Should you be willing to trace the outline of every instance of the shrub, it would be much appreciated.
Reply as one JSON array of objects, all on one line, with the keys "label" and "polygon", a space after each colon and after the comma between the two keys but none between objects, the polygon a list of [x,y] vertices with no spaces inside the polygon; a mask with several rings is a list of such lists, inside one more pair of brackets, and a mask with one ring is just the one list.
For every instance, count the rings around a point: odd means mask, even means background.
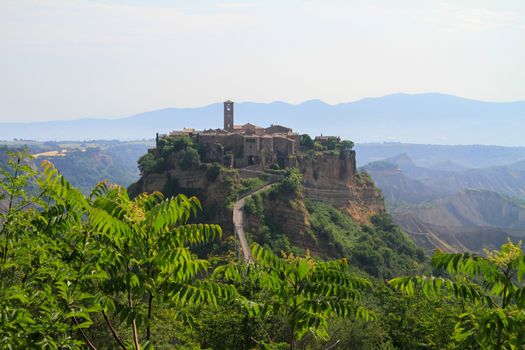
[{"label": "shrub", "polygon": [[338,142],[337,138],[333,137],[330,137],[327,142],[326,146],[328,150],[335,150],[338,144]]},{"label": "shrub", "polygon": [[187,148],[184,152],[182,157],[182,161],[180,163],[181,168],[184,170],[188,170],[192,168],[196,168],[200,166],[201,164],[200,156],[197,150],[196,150],[192,148]]},{"label": "shrub", "polygon": [[142,174],[145,174],[150,173],[156,170],[157,170],[157,161],[154,156],[150,153],[146,153],[146,154],[140,157],[138,161],[138,167]]},{"label": "shrub", "polygon": [[209,167],[208,168],[206,172],[206,177],[209,182],[214,182],[220,174],[221,170],[221,166],[219,164],[215,163]]},{"label": "shrub", "polygon": [[303,134],[302,136],[301,134],[300,145],[300,146],[305,148],[309,150],[309,149],[313,149],[315,146],[314,142],[311,137],[307,134]]},{"label": "shrub", "polygon": [[234,157],[232,153],[231,152],[227,152],[224,156],[223,163],[225,166],[230,167],[233,163]]},{"label": "shrub", "polygon": [[302,187],[302,181],[303,179],[301,174],[298,169],[294,168],[288,168],[285,175],[284,179],[280,182],[277,188],[277,191],[282,194],[296,194],[300,192]]},{"label": "shrub", "polygon": [[354,146],[354,142],[353,142],[349,140],[344,140],[340,143],[341,151],[344,152],[348,152],[352,150]]},{"label": "shrub", "polygon": [[318,152],[321,152],[326,150],[327,148],[320,143],[318,142],[314,142],[314,150]]}]

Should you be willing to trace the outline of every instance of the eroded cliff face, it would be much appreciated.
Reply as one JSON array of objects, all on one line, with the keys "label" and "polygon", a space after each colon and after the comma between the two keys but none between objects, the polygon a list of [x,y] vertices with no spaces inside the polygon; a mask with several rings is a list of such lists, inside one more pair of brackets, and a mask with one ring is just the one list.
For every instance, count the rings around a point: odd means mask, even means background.
[{"label": "eroded cliff face", "polygon": [[305,196],[317,200],[322,201],[345,211],[349,214],[357,221],[361,223],[367,222],[371,215],[381,213],[385,211],[382,196],[380,191],[366,174],[357,173],[354,150],[343,154],[331,153],[323,153],[316,155],[305,155],[297,158],[298,166],[303,174],[304,182],[303,189]]},{"label": "eroded cliff face", "polygon": [[[309,249],[315,254],[315,250],[325,250],[309,234],[309,215],[304,205],[304,197],[325,202],[348,213],[359,223],[367,223],[371,215],[381,213],[385,210],[381,194],[369,177],[356,171],[355,152],[351,151],[343,154],[325,152],[315,155],[301,155],[296,158],[295,165],[303,174],[303,192],[296,197],[264,201],[264,212],[271,222],[279,223],[279,231],[287,234],[292,245]],[[129,188],[131,195],[146,192],[161,191],[166,197],[180,193],[197,196],[203,205],[204,213],[200,217],[201,221],[220,224],[225,232],[232,232],[232,211],[228,206],[236,187],[240,183],[239,170],[227,170],[223,168],[215,179],[210,180],[206,167],[211,165],[207,164],[200,167],[185,170],[175,164],[173,169],[160,172],[147,174]],[[248,217],[249,226],[255,228],[261,224]]]},{"label": "eroded cliff face", "polygon": [[264,230],[268,229],[274,234],[285,234],[291,246],[298,248],[304,252],[308,251],[315,256],[331,256],[335,255],[333,247],[328,246],[327,242],[316,239],[311,229],[310,215],[304,203],[304,198],[301,193],[290,196],[279,196],[271,199],[267,192],[263,197],[262,204],[263,214],[256,214],[245,211],[245,229],[257,240],[258,236],[264,235]]},{"label": "eroded cliff face", "polygon": [[[323,202],[342,210],[350,215],[359,224],[369,223],[370,216],[385,212],[382,195],[369,176],[365,174],[356,173],[355,152],[349,152],[342,154],[325,152],[314,155],[304,155],[298,158],[295,165],[301,172],[303,176],[303,184],[301,192],[293,194],[284,194],[278,191],[274,195],[270,189],[257,200],[257,209],[247,210],[245,214],[245,229],[253,235],[252,240],[271,241],[275,235],[285,234],[291,246],[304,250],[309,250],[313,256],[338,256],[338,250],[325,239],[319,239],[319,232],[315,232],[311,223],[312,218],[305,205],[305,197]],[[266,229],[270,231],[270,237],[264,237]]]},{"label": "eroded cliff face", "polygon": [[231,218],[232,214],[231,208],[227,208],[228,198],[234,191],[234,187],[240,180],[237,171],[227,171],[221,170],[215,179],[210,179],[206,169],[194,169],[184,170],[180,168],[165,171],[158,173],[152,173],[142,176],[140,180],[134,184],[130,186],[129,191],[132,196],[145,192],[151,193],[157,190],[167,196],[171,196],[181,193],[190,196],[197,196],[203,207],[203,215],[199,215],[200,222],[216,223],[220,224],[224,231],[232,231],[233,229]]}]

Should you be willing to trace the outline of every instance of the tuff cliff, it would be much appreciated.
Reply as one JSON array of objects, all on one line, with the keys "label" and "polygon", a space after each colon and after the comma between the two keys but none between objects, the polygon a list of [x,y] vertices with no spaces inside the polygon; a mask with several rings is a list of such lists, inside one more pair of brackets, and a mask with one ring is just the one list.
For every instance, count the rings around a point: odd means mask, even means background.
[{"label": "tuff cliff", "polygon": [[[280,222],[284,231],[298,237],[303,236],[308,230],[308,213],[302,204],[304,197],[324,202],[344,211],[349,214],[359,223],[366,223],[372,215],[381,213],[385,210],[380,192],[368,176],[357,172],[354,151],[339,153],[328,151],[298,155],[292,163],[302,174],[303,182],[301,195],[293,200],[294,205],[274,203],[266,208],[268,215],[275,218],[274,222]],[[197,196],[203,204],[205,221],[220,223],[226,232],[231,231],[231,203],[237,196],[242,195],[241,177],[238,169],[229,169],[211,164],[197,162],[182,167],[186,155],[182,150],[164,159],[164,168],[144,173],[138,182],[130,186],[129,190],[132,196],[142,192],[159,191],[168,196],[180,193]],[[264,178],[264,173],[259,175]]]},{"label": "tuff cliff", "polygon": [[[299,151],[288,163],[300,172],[302,181],[301,191],[293,195],[279,195],[264,200],[261,204],[265,219],[266,226],[287,236],[292,246],[324,251],[329,250],[311,234],[310,215],[305,205],[305,198],[326,203],[347,213],[359,224],[369,223],[369,218],[375,214],[381,214],[385,211],[381,194],[369,177],[357,171],[354,151],[340,149],[336,151],[315,151],[311,149]],[[132,196],[144,192],[160,191],[167,197],[179,193],[198,196],[205,211],[198,217],[201,221],[219,223],[227,235],[233,231],[232,218],[232,207],[236,199],[256,187],[278,176],[282,176],[284,170],[277,170],[277,176],[259,171],[228,168],[217,163],[203,163],[198,144],[185,137],[166,139],[162,147],[153,149],[139,161],[143,174],[139,181],[128,188]],[[247,214],[249,230],[258,233],[263,224]],[[258,177],[258,180],[242,179],[247,176]]]},{"label": "tuff cliff", "polygon": [[[331,137],[314,142],[306,135],[302,135],[300,146],[292,154],[288,154],[284,163],[278,161],[267,164],[259,163],[243,168],[235,168],[225,153],[224,162],[211,161],[206,157],[209,151],[199,140],[183,136],[164,136],[157,140],[157,147],[139,159],[139,167],[142,173],[141,179],[129,188],[131,196],[144,192],[161,191],[166,197],[180,193],[198,196],[205,211],[196,218],[200,222],[217,223],[222,226],[225,237],[233,234],[233,210],[236,204],[244,203],[241,220],[247,241],[269,246],[277,253],[281,251],[303,254],[308,250],[313,255],[324,257],[347,257],[352,264],[375,276],[392,277],[394,272],[408,271],[425,256],[385,212],[382,195],[369,176],[357,171],[353,144],[349,141],[340,141]],[[235,250],[235,240],[226,240],[225,243],[201,248],[216,253]]]},{"label": "tuff cliff", "polygon": [[303,189],[305,196],[317,200],[327,203],[350,214],[355,220],[361,223],[366,223],[371,215],[385,212],[382,195],[380,191],[366,174],[357,172],[355,156],[355,151],[339,152],[327,152],[316,154],[303,155],[297,158],[297,164],[303,175]]},{"label": "tuff cliff", "polygon": [[332,256],[336,255],[333,249],[326,240],[318,239],[312,227],[311,220],[311,216],[305,205],[305,198],[302,193],[291,195],[276,195],[270,191],[251,199],[250,204],[245,211],[245,229],[251,235],[251,239],[260,243],[269,242],[271,247],[288,250],[298,250],[298,252],[303,252],[307,250],[313,255],[318,256]]},{"label": "tuff cliff", "polygon": [[233,200],[232,195],[240,183],[240,178],[237,171],[218,167],[217,170],[212,170],[211,166],[203,165],[188,169],[184,169],[179,166],[173,169],[145,174],[135,183],[128,188],[129,192],[133,196],[143,192],[150,192],[158,191],[162,193],[166,196],[171,196],[181,193],[190,196],[196,196],[200,201],[203,207],[203,212],[199,216],[200,222],[219,223],[225,232],[232,232],[232,212],[228,205]]},{"label": "tuff cliff", "polygon": [[[287,193],[278,187],[252,198],[246,211],[246,230],[251,233],[255,241],[272,242],[283,239],[284,234],[286,239],[284,246],[288,245],[304,250],[308,249],[313,255],[328,256],[338,255],[336,247],[321,235],[312,224],[312,212],[307,209],[306,201],[319,201],[341,210],[350,215],[357,224],[366,225],[370,223],[370,218],[385,211],[381,194],[369,177],[356,171],[355,160],[355,151],[342,153],[327,152],[305,155],[296,159],[296,167],[302,175],[302,187],[297,193]],[[275,246],[283,246],[282,242]]]},{"label": "tuff cliff", "polygon": [[420,264],[424,259],[424,252],[416,247],[404,231],[400,229],[385,212],[380,191],[376,189],[369,177],[355,171],[355,154],[342,155],[324,152],[311,157],[299,159],[296,170],[288,171],[283,180],[272,188],[258,192],[246,199],[244,228],[249,240],[269,247],[276,252],[282,251],[303,254],[308,250],[312,255],[324,258],[347,257],[351,264],[374,276],[389,278],[399,271],[409,271]]}]

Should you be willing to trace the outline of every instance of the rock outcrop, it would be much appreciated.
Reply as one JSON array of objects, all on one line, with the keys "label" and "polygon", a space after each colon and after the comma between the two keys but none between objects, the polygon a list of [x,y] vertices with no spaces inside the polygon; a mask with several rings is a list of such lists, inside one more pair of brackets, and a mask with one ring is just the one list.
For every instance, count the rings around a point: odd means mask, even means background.
[{"label": "rock outcrop", "polygon": [[361,223],[366,222],[371,215],[384,212],[385,210],[381,193],[370,178],[366,174],[358,173],[356,168],[355,151],[340,153],[323,153],[315,155],[305,155],[298,158],[297,162],[299,168],[303,174],[304,182],[303,188],[305,196],[317,200],[322,201],[347,212],[357,221]]},{"label": "rock outcrop", "polygon": [[131,195],[136,195],[142,192],[148,192],[161,191],[166,197],[180,193],[190,196],[196,196],[201,202],[204,211],[203,215],[198,216],[201,222],[216,223],[220,224],[223,230],[232,231],[231,208],[228,208],[228,198],[234,191],[234,187],[240,180],[238,173],[232,170],[230,171],[222,168],[215,178],[211,179],[206,168],[192,169],[184,170],[179,167],[178,168],[157,173],[150,173],[142,176],[140,180],[134,184],[130,186],[129,191]]},{"label": "rock outcrop", "polygon": [[[303,174],[303,192],[292,198],[281,198],[264,201],[264,214],[269,222],[278,223],[278,227],[273,227],[287,235],[292,245],[315,251],[322,249],[310,233],[309,215],[304,204],[304,197],[325,202],[348,213],[359,223],[366,223],[371,215],[384,212],[383,200],[380,192],[368,176],[357,172],[354,151],[342,152],[344,153],[324,152],[315,154],[304,154],[296,158],[295,165]],[[210,179],[209,170],[213,165],[205,164],[185,170],[178,165],[180,160],[175,159],[171,162],[174,168],[164,171],[147,173],[129,189],[132,195],[144,192],[159,191],[168,196],[180,193],[197,196],[203,204],[204,215],[200,217],[201,221],[219,223],[225,232],[232,232],[232,212],[228,205],[234,199],[235,188],[240,182],[239,170],[221,168],[215,179]],[[248,215],[247,224],[254,231],[262,224]]]},{"label": "rock outcrop", "polygon": [[303,251],[308,251],[315,256],[333,256],[335,253],[332,247],[328,246],[327,242],[319,241],[312,232],[310,220],[310,215],[304,203],[304,198],[302,194],[290,196],[272,198],[266,193],[261,201],[263,214],[245,213],[245,229],[256,238],[259,235],[264,234],[264,230],[268,229],[274,234],[285,234],[291,246],[295,247]]}]

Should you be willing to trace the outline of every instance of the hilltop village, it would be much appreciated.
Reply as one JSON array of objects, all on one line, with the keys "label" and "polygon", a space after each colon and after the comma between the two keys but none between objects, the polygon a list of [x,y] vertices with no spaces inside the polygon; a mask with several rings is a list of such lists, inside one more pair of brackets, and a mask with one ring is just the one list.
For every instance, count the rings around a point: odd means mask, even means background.
[{"label": "hilltop village", "polygon": [[[234,125],[234,102],[229,100],[224,102],[224,129],[211,129],[200,131],[186,128],[180,131],[172,131],[168,136],[188,136],[198,145],[201,152],[202,161],[206,163],[218,162],[232,168],[244,168],[249,166],[255,169],[262,169],[272,164],[277,164],[283,168],[292,165],[299,148],[301,141],[301,135],[286,127],[279,125],[272,125],[265,128],[248,123],[243,125]],[[314,140],[323,145],[329,142],[340,143],[339,137],[318,136]]]}]

